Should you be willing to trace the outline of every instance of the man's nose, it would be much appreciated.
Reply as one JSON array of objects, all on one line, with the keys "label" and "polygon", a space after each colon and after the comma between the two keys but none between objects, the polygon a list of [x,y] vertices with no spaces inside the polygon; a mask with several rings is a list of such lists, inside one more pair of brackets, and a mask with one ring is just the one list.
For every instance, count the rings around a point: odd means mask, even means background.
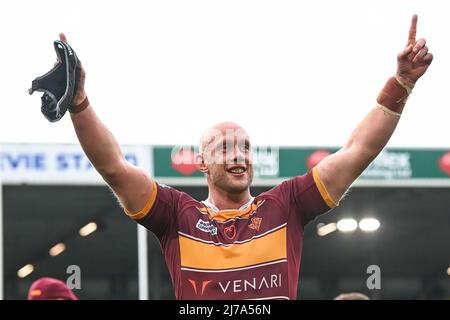
[{"label": "man's nose", "polygon": [[235,145],[234,148],[234,163],[239,164],[245,164],[246,156],[245,154],[238,145]]}]

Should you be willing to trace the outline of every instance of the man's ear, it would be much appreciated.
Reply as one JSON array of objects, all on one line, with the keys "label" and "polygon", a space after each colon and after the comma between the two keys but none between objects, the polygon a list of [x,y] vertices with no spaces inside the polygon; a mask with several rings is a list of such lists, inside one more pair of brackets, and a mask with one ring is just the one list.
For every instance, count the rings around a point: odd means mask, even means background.
[{"label": "man's ear", "polygon": [[200,171],[206,174],[208,173],[208,169],[205,163],[204,159],[203,154],[199,153],[196,157],[196,162],[199,169],[199,171]]}]

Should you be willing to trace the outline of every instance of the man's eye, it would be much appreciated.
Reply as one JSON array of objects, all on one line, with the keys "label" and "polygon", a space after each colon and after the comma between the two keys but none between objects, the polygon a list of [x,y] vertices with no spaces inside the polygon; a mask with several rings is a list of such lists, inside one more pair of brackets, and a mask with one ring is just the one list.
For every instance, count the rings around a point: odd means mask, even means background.
[{"label": "man's eye", "polygon": [[250,150],[250,146],[248,145],[242,145],[240,149],[245,152],[251,151]]}]

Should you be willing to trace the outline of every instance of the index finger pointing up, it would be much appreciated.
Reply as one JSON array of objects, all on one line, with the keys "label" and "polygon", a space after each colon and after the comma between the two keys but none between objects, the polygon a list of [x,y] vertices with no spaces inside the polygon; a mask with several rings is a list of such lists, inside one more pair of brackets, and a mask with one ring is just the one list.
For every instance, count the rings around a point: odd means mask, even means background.
[{"label": "index finger pointing up", "polygon": [[59,36],[60,40],[67,43],[67,41],[66,37],[64,33],[60,33]]},{"label": "index finger pointing up", "polygon": [[413,44],[414,45],[416,41],[416,37],[417,23],[418,17],[415,13],[415,15],[413,15],[409,32],[408,41],[407,45]]}]

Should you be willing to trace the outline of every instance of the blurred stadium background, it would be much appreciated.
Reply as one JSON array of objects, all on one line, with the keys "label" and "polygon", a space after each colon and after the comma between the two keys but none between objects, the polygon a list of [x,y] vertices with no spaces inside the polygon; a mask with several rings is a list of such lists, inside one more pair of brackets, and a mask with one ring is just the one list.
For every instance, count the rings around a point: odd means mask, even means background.
[{"label": "blurred stadium background", "polygon": [[[73,128],[68,122],[51,125],[41,116],[39,95],[30,97],[27,92],[33,78],[46,72],[56,59],[51,43],[64,31],[87,71],[87,91],[96,111],[123,147],[129,161],[148,169],[157,179],[202,199],[208,194],[205,181],[192,165],[190,152],[175,155],[172,163],[170,144],[194,144],[207,126],[230,118],[246,127],[255,145],[299,146],[257,150],[257,166],[253,194],[257,194],[294,175],[301,174],[324,156],[346,141],[351,131],[374,103],[378,90],[395,69],[395,57],[405,44],[411,14],[419,14],[418,37],[425,37],[436,60],[414,91],[398,129],[387,146],[406,149],[387,149],[358,180],[340,207],[310,223],[306,228],[298,295],[299,299],[331,299],[343,292],[360,291],[375,299],[450,299],[450,163],[448,78],[450,50],[448,39],[450,2],[437,0],[380,0],[371,2],[354,0],[292,1],[241,0],[237,1],[183,0],[157,1],[128,0],[94,1],[52,1],[16,0],[2,3],[0,25],[4,47],[0,61],[0,87],[4,93],[0,116],[0,299],[24,299],[32,281],[44,275],[66,279],[68,265],[80,265],[82,290],[74,290],[80,299],[172,299],[174,295],[159,245],[151,234],[144,232],[125,216],[111,192],[90,165],[77,143]],[[381,290],[367,290],[367,267],[376,264],[381,268]]]},{"label": "blurred stadium background", "polygon": [[[125,216],[111,192],[105,185],[77,145],[64,144],[1,144],[0,149],[0,171],[2,179],[3,239],[3,299],[25,299],[30,283],[43,275],[66,279],[70,276],[66,272],[68,265],[78,265],[81,269],[81,290],[74,290],[80,299],[173,299],[174,295],[160,247],[152,234],[139,232],[135,223]],[[310,223],[305,230],[305,239],[299,285],[299,299],[332,299],[340,293],[352,291],[363,292],[373,299],[450,299],[450,151],[445,149],[386,149],[358,180],[340,207]],[[168,184],[187,192],[199,200],[207,197],[206,182],[192,163],[192,153],[188,147],[182,150],[159,146],[128,146],[122,146],[128,160],[151,171],[159,182]],[[304,172],[336,148],[270,148],[260,147],[255,149],[255,178],[252,194],[258,194],[287,178]],[[378,265],[381,270],[381,290],[368,290],[366,284],[369,265]]]}]

